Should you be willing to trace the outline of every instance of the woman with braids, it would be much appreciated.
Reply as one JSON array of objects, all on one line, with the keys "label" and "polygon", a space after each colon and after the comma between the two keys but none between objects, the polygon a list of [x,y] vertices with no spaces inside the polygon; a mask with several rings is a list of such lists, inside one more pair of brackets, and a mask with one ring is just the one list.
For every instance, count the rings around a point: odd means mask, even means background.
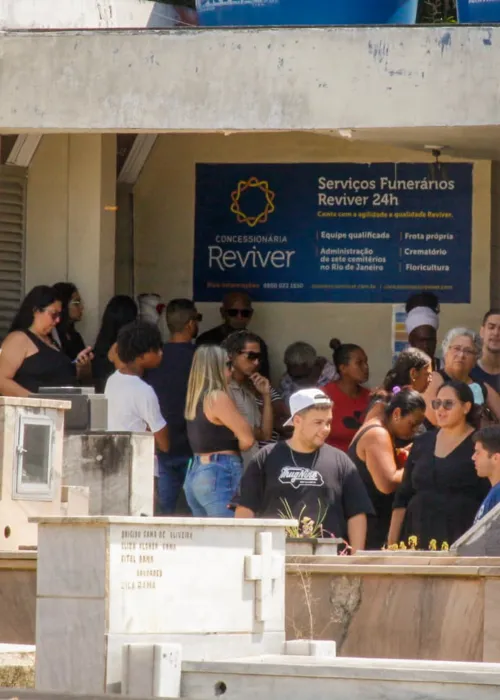
[{"label": "woman with braids", "polygon": [[473,391],[467,383],[453,380],[440,385],[432,404],[438,427],[438,431],[428,431],[415,441],[405,466],[403,479],[395,497],[388,544],[394,544],[411,536],[416,536],[420,547],[427,550],[432,539],[440,543],[446,542],[450,544],[460,537],[473,523],[475,515],[489,489],[487,480],[478,478],[473,462],[474,444],[473,435],[480,423],[480,409],[474,402]]},{"label": "woman with braids", "polygon": [[370,398],[370,391],[362,386],[369,380],[369,369],[367,355],[360,346],[353,344],[343,344],[337,339],[332,339],[329,346],[333,351],[333,362],[340,376],[338,380],[326,384],[323,389],[334,405],[330,434],[325,442],[347,453],[350,444],[357,431],[362,425],[368,406]]},{"label": "woman with braids", "polygon": [[380,407],[379,414],[367,419],[356,435],[348,450],[348,454],[356,466],[367,489],[376,513],[376,516],[368,516],[368,524],[366,549],[381,549],[386,542],[392,513],[393,495],[402,480],[403,470],[398,462],[395,445],[397,440],[404,440],[409,444],[424,420],[425,412],[425,402],[421,394],[410,388],[394,387],[392,393],[379,394],[379,401],[383,402]]}]

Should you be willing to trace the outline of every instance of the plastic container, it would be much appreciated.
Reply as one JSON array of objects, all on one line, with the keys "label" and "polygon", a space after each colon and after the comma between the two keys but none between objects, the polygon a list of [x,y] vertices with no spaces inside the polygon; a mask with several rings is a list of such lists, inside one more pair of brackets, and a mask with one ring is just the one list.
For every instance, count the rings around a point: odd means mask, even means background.
[{"label": "plastic container", "polygon": [[458,21],[461,23],[500,23],[500,0],[457,0],[457,7]]},{"label": "plastic container", "polygon": [[196,0],[200,26],[229,26],[233,27],[254,26],[302,26],[415,24],[419,0]]}]

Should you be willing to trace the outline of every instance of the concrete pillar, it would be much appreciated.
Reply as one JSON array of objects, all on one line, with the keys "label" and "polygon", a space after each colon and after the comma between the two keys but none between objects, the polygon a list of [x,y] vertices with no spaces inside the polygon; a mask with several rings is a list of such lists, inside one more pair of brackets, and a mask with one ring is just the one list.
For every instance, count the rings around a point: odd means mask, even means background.
[{"label": "concrete pillar", "polygon": [[117,203],[118,207],[116,221],[116,248],[115,271],[115,290],[117,294],[126,294],[134,296],[134,217],[134,202],[133,185],[126,183],[118,183],[117,188]]},{"label": "concrete pillar", "polygon": [[58,281],[68,280],[75,283],[81,291],[86,307],[85,318],[78,329],[89,344],[94,341],[104,307],[115,291],[116,147],[116,136],[94,134],[62,135],[44,136],[29,169],[26,247],[26,290],[37,284],[52,284]]}]

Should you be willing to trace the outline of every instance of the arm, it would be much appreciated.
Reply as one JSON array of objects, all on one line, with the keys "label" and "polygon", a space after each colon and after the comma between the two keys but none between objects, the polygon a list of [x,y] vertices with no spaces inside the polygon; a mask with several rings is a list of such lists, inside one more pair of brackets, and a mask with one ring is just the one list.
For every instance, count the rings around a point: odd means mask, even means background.
[{"label": "arm", "polygon": [[398,544],[400,540],[400,536],[403,523],[406,512],[406,508],[394,508],[392,512],[391,520],[389,529],[388,540],[388,546]]},{"label": "arm", "polygon": [[264,464],[266,452],[264,447],[264,450],[251,459],[242,477],[238,493],[235,499],[236,506],[235,517],[240,518],[253,518],[262,510],[262,506],[264,491]]},{"label": "arm", "polygon": [[418,442],[416,447],[414,444],[406,461],[404,469],[402,482],[395,495],[391,520],[389,531],[388,540],[389,545],[397,544],[400,540],[401,531],[408,505],[414,493],[413,484],[413,470],[418,447]]},{"label": "arm", "polygon": [[253,445],[255,440],[251,426],[239,412],[235,404],[228,394],[223,392],[219,392],[210,403],[206,410],[206,415],[209,420],[214,420],[227,427],[234,433],[238,440],[240,451],[248,451]]},{"label": "arm", "polygon": [[163,428],[158,431],[153,433],[155,440],[156,447],[163,452],[168,452],[170,447],[169,441],[169,437],[168,426],[165,424]]},{"label": "arm", "polygon": [[488,407],[500,422],[500,396],[490,385],[486,384],[485,385],[487,392],[487,397],[486,402]]},{"label": "arm", "polygon": [[155,443],[159,450],[167,453],[169,449],[169,438],[168,427],[161,411],[158,399],[152,387],[144,382],[138,400],[138,405],[142,419],[146,422],[155,439]]},{"label": "arm", "polygon": [[27,356],[28,346],[28,338],[24,334],[15,332],[8,335],[2,345],[2,349],[0,355],[0,394],[13,397],[26,397],[30,396],[30,392],[13,380],[13,378]]},{"label": "arm", "polygon": [[80,381],[86,382],[90,382],[92,375],[92,361],[94,357],[91,346],[84,348],[77,356],[76,361],[76,370],[77,376]]},{"label": "arm", "polygon": [[362,436],[358,444],[358,453],[361,452],[360,456],[364,461],[377,489],[384,494],[389,494],[394,492],[402,480],[403,470],[399,468],[396,462],[393,445],[392,441],[388,432],[385,428],[380,427],[371,430]]},{"label": "arm", "polygon": [[362,513],[350,518],[347,522],[348,536],[348,540],[352,550],[352,554],[359,550],[363,550],[365,546],[367,529],[367,518],[366,514]]},{"label": "arm", "polygon": [[279,395],[279,398],[272,399],[273,417],[273,421],[274,429],[277,433],[281,435],[283,434],[288,435],[290,431],[288,428],[284,428],[284,423],[290,418],[290,414],[288,410],[284,400]]},{"label": "arm", "polygon": [[263,403],[262,407],[260,428],[255,430],[255,436],[258,440],[265,441],[271,440],[272,436],[274,417],[271,396],[271,386],[269,380],[257,373],[249,377],[253,383],[256,390],[261,394]]},{"label": "arm", "polygon": [[441,387],[444,382],[443,377],[437,372],[432,372],[432,379],[427,389],[423,395],[426,402],[426,417],[434,426],[438,424],[437,423],[434,409],[432,409],[431,401],[436,398],[438,389]]},{"label": "arm", "polygon": [[235,513],[235,518],[254,518],[255,516],[255,512],[248,508],[243,506],[238,505],[236,508]]}]

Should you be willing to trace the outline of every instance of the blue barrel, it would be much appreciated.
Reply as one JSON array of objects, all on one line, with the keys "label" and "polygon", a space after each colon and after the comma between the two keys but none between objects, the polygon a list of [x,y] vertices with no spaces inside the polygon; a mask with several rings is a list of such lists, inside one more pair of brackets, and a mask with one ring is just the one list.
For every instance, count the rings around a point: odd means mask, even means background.
[{"label": "blue barrel", "polygon": [[458,0],[457,5],[458,21],[461,23],[500,23],[500,0]]},{"label": "blue barrel", "polygon": [[213,27],[282,26],[366,25],[387,24],[415,24],[419,0],[196,0],[200,25]]}]

